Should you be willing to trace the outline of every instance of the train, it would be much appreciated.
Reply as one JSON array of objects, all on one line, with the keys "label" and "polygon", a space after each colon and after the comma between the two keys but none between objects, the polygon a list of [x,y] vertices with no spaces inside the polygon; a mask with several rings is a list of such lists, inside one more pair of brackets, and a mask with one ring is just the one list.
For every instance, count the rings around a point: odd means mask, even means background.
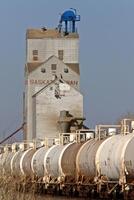
[{"label": "train", "polygon": [[128,122],[129,120],[129,125],[133,123],[128,119],[124,119],[122,125],[115,125],[116,129],[112,132],[108,132],[110,125],[106,126],[102,125],[102,127],[94,131],[92,130],[82,129],[72,134],[67,134],[60,135],[60,140],[55,140],[51,138],[43,142],[32,142],[26,145],[24,142],[12,144],[1,149],[0,160],[0,177],[12,177],[12,180],[17,181],[17,184],[22,184],[22,182],[26,184],[35,184],[43,187],[44,191],[53,192],[58,191],[59,193],[68,194],[72,193],[89,196],[91,194],[95,196],[98,194],[106,198],[106,196],[117,195],[127,192],[133,191],[134,169],[134,159],[133,155],[134,139],[134,133],[130,126],[128,130]]}]

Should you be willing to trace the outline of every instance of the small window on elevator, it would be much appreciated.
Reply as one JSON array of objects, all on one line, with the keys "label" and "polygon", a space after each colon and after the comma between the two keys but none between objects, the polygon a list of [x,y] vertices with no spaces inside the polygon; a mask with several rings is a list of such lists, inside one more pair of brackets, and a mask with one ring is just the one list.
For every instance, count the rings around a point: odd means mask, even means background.
[{"label": "small window on elevator", "polygon": [[57,65],[55,64],[51,64],[51,69],[52,71],[56,71]]},{"label": "small window on elevator", "polygon": [[33,50],[32,55],[33,53],[33,59],[34,61],[38,61],[38,50]]},{"label": "small window on elevator", "polygon": [[34,55],[38,56],[38,50],[33,50],[33,56],[36,56]]},{"label": "small window on elevator", "polygon": [[63,60],[64,52],[63,50],[58,50],[58,58],[61,60]]}]

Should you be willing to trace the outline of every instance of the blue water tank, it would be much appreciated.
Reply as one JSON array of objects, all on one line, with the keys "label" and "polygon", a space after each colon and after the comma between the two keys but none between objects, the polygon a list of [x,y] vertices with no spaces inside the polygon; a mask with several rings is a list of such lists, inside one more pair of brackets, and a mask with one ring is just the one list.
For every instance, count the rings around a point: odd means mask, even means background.
[{"label": "blue water tank", "polygon": [[76,31],[75,24],[76,21],[80,21],[80,15],[78,15],[76,14],[76,10],[71,8],[72,9],[70,9],[66,11],[61,15],[60,22],[60,27],[62,27],[62,22],[65,22],[65,32],[75,32]]},{"label": "blue water tank", "polygon": [[61,21],[75,21],[76,19],[76,15],[73,10],[68,10],[64,12],[61,16]]}]

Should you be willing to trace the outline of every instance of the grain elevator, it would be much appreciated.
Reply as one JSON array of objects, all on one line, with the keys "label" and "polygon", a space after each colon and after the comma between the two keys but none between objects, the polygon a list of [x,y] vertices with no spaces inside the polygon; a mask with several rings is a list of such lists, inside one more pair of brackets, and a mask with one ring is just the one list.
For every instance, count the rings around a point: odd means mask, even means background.
[{"label": "grain elevator", "polygon": [[30,141],[34,139],[41,140],[47,137],[58,137],[59,131],[59,127],[60,113],[68,113],[72,117],[79,118],[83,118],[83,97],[79,90],[80,84],[79,52],[79,35],[76,28],[76,22],[80,20],[80,16],[76,14],[76,10],[71,9],[64,12],[61,16],[58,27],[52,29],[48,29],[45,27],[38,29],[28,29],[26,33],[26,53],[25,76],[25,81],[24,104],[25,140]]}]

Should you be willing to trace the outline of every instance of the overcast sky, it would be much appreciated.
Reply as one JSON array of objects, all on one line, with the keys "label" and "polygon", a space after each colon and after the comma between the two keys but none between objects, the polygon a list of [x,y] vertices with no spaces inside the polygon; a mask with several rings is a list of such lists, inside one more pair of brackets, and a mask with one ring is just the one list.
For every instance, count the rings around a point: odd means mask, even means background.
[{"label": "overcast sky", "polygon": [[1,137],[20,126],[22,122],[22,96],[24,85],[25,48],[25,37],[26,29],[31,27],[35,28],[39,28],[43,26],[50,27],[57,27],[59,19],[59,14],[72,7],[77,9],[77,13],[81,15],[81,21],[78,26],[80,37],[80,57],[81,79],[81,91],[84,95],[84,109],[87,120],[86,124],[92,127],[96,124],[101,123],[113,123],[122,115],[128,112],[134,112],[134,30],[134,0],[56,0],[1,0],[0,3],[0,95],[0,133]]}]

